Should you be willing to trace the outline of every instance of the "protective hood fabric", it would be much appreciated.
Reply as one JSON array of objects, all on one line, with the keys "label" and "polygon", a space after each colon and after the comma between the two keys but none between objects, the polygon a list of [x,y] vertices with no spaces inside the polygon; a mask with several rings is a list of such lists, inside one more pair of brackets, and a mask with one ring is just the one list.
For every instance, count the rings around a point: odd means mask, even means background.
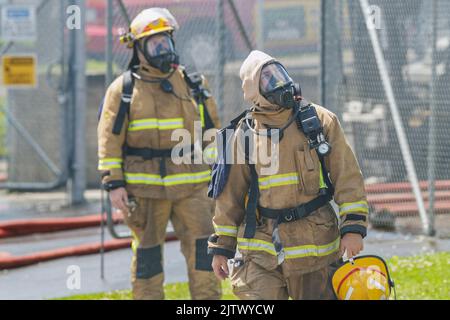
[{"label": "protective hood fabric", "polygon": [[242,87],[244,95],[244,99],[248,102],[252,103],[254,107],[251,113],[252,118],[261,124],[257,126],[262,128],[261,123],[272,127],[280,127],[286,123],[292,113],[292,110],[287,110],[277,105],[271,103],[263,97],[260,91],[260,84],[261,70],[267,63],[274,62],[278,62],[276,59],[265,53],[254,49],[249,55],[242,64],[240,71],[240,77],[242,81]]}]

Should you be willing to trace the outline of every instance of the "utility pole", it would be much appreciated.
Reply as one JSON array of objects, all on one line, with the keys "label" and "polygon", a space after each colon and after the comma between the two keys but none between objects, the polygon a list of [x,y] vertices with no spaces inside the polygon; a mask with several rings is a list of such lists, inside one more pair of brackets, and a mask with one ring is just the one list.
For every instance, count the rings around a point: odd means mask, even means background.
[{"label": "utility pole", "polygon": [[74,145],[71,169],[71,205],[78,205],[85,202],[84,194],[86,186],[86,145],[85,141],[86,113],[86,63],[85,32],[85,21],[86,5],[85,0],[74,0],[74,4],[78,6],[80,15],[80,28],[71,31],[75,33],[74,41],[75,41],[73,62],[74,62],[73,70],[74,70],[73,82],[74,98],[74,110],[73,114],[74,120]]}]

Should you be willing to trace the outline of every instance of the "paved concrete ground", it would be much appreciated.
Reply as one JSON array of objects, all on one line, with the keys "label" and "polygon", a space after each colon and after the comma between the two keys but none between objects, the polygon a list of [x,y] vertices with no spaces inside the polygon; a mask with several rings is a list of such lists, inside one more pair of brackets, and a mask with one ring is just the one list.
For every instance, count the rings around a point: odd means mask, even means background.
[{"label": "paved concrete ground", "polygon": [[89,215],[100,213],[100,190],[88,190],[85,194],[86,204],[74,207],[69,207],[69,199],[67,193],[63,191],[31,193],[9,193],[4,190],[0,190],[0,221],[22,219],[46,218],[51,217],[63,217]]},{"label": "paved concrete ground", "polygon": [[[46,262],[31,266],[0,272],[0,300],[21,299],[49,299],[80,294],[102,292],[130,288],[130,276],[129,269],[131,258],[131,249],[124,249],[105,253],[105,280],[100,279],[100,255],[93,255],[77,257],[72,257]],[[166,282],[170,283],[186,281],[186,269],[184,263],[184,259],[180,253],[179,242],[171,242],[166,244],[164,253]],[[78,266],[80,271],[80,290],[68,290],[67,282],[70,275],[66,272],[70,266]]]}]

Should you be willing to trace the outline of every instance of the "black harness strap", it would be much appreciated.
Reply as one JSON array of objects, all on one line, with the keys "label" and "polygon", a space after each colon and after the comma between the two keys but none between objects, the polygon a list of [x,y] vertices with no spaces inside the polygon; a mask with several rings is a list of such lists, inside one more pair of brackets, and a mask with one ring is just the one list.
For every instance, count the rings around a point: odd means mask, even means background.
[{"label": "black harness strap", "polygon": [[306,217],[310,215],[313,212],[326,205],[331,200],[331,196],[329,194],[320,196],[306,203],[293,208],[279,209],[274,209],[266,208],[258,206],[259,213],[264,217],[271,219],[277,220],[279,224],[292,222]]},{"label": "black harness strap", "polygon": [[[329,174],[325,164],[325,160],[324,156],[319,153],[317,148],[315,149],[322,167],[322,170],[325,183],[327,187],[326,193],[331,195],[331,199],[334,194],[334,188],[329,176]],[[297,115],[297,125],[298,129],[306,135],[309,140],[313,141],[317,141],[317,132],[310,132],[308,136],[301,124],[303,119],[303,113],[299,112]],[[309,107],[312,111],[314,116],[318,118],[317,112],[315,108],[311,103],[304,99],[300,103],[304,106]],[[320,128],[321,132],[324,128]]]},{"label": "black harness strap", "polygon": [[[155,158],[160,158],[160,165],[159,169],[161,177],[165,177],[167,175],[166,164],[165,162],[166,158],[170,158],[172,154],[173,148],[168,149],[164,149],[142,148],[136,148],[127,146],[125,149],[125,154],[128,156],[136,156],[141,157],[145,160],[151,160]],[[195,146],[191,144],[190,148],[190,152],[193,156]],[[179,157],[183,157],[184,155],[183,149],[180,149]]]},{"label": "black harness strap", "polygon": [[184,68],[183,73],[186,83],[191,90],[192,95],[197,104],[198,105],[203,104],[203,113],[205,124],[205,130],[215,128],[215,126],[210,115],[207,107],[205,101],[211,97],[209,91],[202,86],[202,78],[201,74],[197,73],[198,72],[188,74]]},{"label": "black harness strap", "polygon": [[325,183],[327,187],[327,194],[329,194],[331,198],[329,201],[333,198],[335,190],[334,191],[334,187],[330,179],[328,170],[327,170],[324,157],[317,152],[318,157],[322,167],[322,170]]},{"label": "black harness strap", "polygon": [[259,196],[259,192],[258,177],[255,166],[254,164],[249,164],[251,175],[251,181],[248,196],[248,200],[246,210],[246,215],[245,222],[246,220],[246,225],[244,233],[244,238],[254,238],[256,231],[256,213]]},{"label": "black harness strap", "polygon": [[132,74],[132,70],[127,70],[123,75],[123,79],[122,92],[120,104],[119,108],[118,113],[115,120],[112,132],[113,134],[118,135],[121,133],[124,122],[125,122],[125,118],[130,111],[130,107],[134,86],[134,80]]},{"label": "black harness strap", "polygon": [[136,156],[141,157],[145,160],[150,160],[154,158],[161,157],[170,157],[171,155],[172,149],[160,149],[144,148],[140,148],[128,147],[127,146],[126,151],[127,156]]}]

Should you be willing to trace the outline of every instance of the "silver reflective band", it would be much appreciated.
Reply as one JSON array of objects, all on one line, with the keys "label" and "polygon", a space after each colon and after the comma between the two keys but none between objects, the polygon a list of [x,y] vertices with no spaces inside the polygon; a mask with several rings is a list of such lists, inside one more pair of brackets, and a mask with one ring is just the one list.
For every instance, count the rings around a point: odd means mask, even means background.
[{"label": "silver reflective band", "polygon": [[227,226],[221,226],[214,224],[214,227],[216,234],[221,235],[223,235],[235,237],[237,234],[237,227]]},{"label": "silver reflective band", "polygon": [[210,176],[211,170],[195,173],[188,173],[169,175],[163,178],[159,175],[153,174],[129,173],[125,173],[126,182],[130,184],[143,184],[165,186],[169,186],[183,184],[198,183],[207,182],[210,180]]},{"label": "silver reflective band", "polygon": [[123,160],[119,158],[107,158],[105,159],[100,159],[98,165],[98,170],[105,170],[110,169],[121,168]]},{"label": "silver reflective band", "polygon": [[276,255],[276,253],[275,248],[273,244],[268,242],[256,239],[247,239],[239,238],[238,241],[238,248],[242,250],[264,251],[272,255]]},{"label": "silver reflective band", "polygon": [[366,201],[358,201],[360,202],[349,203],[345,203],[340,206],[340,215],[353,212],[359,212],[368,213],[369,207],[368,209],[368,205]]},{"label": "silver reflective band", "polygon": [[157,129],[161,130],[178,129],[183,128],[184,122],[183,118],[163,119],[150,118],[148,119],[143,119],[131,121],[128,128],[128,131],[136,131],[148,129]]},{"label": "silver reflective band", "polygon": [[334,252],[339,248],[340,242],[340,237],[333,242],[329,244],[320,246],[310,245],[294,247],[289,247],[285,248],[286,258],[299,258],[309,256],[323,256],[328,255]]},{"label": "silver reflective band", "polygon": [[289,185],[298,184],[299,182],[298,174],[296,173],[287,173],[289,174],[284,174],[276,175],[260,178],[258,179],[259,183],[260,189],[268,189],[272,187],[287,185]]},{"label": "silver reflective band", "polygon": [[[333,253],[337,251],[339,247],[340,243],[340,237],[331,243],[323,245],[306,245],[290,247],[284,247],[284,251],[285,259],[294,259],[298,258],[315,256],[318,257],[325,256]],[[273,244],[266,241],[261,240],[257,239],[250,239],[238,238],[238,249],[243,250],[264,251],[272,255],[277,256],[277,253]]]}]

